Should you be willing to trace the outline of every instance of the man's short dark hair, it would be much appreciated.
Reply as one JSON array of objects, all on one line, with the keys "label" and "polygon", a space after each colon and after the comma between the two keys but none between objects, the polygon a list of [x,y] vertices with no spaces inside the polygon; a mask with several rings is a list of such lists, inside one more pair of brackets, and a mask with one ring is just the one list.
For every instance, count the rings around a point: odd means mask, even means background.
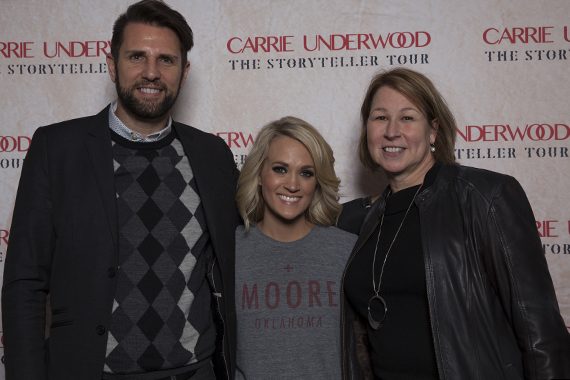
[{"label": "man's short dark hair", "polygon": [[139,23],[161,28],[167,28],[175,32],[179,39],[181,49],[182,63],[183,68],[187,61],[187,53],[193,46],[193,32],[183,16],[178,12],[170,7],[161,0],[142,0],[129,6],[126,12],[120,15],[115,22],[111,42],[111,53],[115,62],[118,62],[120,47],[124,41],[124,30],[127,25],[131,23]]}]

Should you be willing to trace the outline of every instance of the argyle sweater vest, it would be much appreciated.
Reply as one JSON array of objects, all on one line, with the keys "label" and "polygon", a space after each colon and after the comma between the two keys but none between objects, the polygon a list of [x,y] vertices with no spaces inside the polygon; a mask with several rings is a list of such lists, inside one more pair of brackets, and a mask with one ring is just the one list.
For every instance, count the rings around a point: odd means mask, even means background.
[{"label": "argyle sweater vest", "polygon": [[213,353],[215,341],[215,332],[210,309],[211,292],[205,275],[210,257],[206,254],[209,236],[202,204],[189,162],[174,130],[158,142],[146,143],[130,141],[112,132],[113,153],[119,229],[119,260],[117,284],[110,323],[104,371],[107,375],[119,379],[124,375],[144,374],[145,378],[157,378],[166,371],[179,368],[189,371]]}]

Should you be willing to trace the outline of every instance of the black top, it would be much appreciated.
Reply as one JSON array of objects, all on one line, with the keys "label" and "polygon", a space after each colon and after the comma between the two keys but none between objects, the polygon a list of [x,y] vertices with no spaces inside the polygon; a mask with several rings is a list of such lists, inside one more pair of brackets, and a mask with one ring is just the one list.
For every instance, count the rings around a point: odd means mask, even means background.
[{"label": "black top", "polygon": [[[390,251],[385,265],[379,294],[386,301],[387,309],[383,327],[378,330],[372,329],[368,322],[368,303],[374,295],[372,276],[372,264],[381,221],[350,263],[346,271],[345,289],[349,302],[366,323],[370,346],[370,354],[373,372],[376,379],[438,379],[438,373],[430,322],[423,255],[420,232],[419,210],[414,202],[411,207]],[[390,195],[387,199],[382,229],[376,255],[374,275],[377,288],[383,262],[389,247],[419,186],[417,185]],[[435,164],[426,175],[421,191],[433,184],[440,167]],[[384,313],[383,304],[375,299],[371,304],[373,319],[379,321]]]}]

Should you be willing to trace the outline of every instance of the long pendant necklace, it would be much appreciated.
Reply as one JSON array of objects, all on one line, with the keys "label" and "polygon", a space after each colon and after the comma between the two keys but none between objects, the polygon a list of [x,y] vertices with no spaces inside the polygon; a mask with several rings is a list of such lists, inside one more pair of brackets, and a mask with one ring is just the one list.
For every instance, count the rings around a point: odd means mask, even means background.
[{"label": "long pendant necklace", "polygon": [[[387,305],[383,297],[379,295],[383,273],[386,261],[392,247],[404,222],[409,211],[416,197],[423,185],[423,182],[419,187],[411,201],[408,207],[401,223],[388,249],[382,265],[379,281],[378,287],[376,290],[375,279],[375,261],[380,237],[384,218],[384,212],[382,215],[380,226],[375,249],[373,259],[373,263],[372,268],[373,274],[372,278],[373,282],[373,289],[375,293],[371,298],[368,304],[368,320],[370,325],[374,330],[378,330],[383,326],[384,320],[386,316],[387,310]],[[374,320],[371,314],[371,302],[376,299],[378,300],[383,304],[384,308],[384,313],[380,321]],[[390,194],[389,191],[387,198]]]}]

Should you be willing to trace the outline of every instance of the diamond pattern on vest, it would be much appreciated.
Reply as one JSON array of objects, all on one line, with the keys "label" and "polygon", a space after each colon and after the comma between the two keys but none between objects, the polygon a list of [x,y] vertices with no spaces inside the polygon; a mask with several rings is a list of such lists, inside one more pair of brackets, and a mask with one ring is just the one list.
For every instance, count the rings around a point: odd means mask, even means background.
[{"label": "diamond pattern on vest", "polygon": [[[196,362],[195,348],[200,337],[200,330],[209,330],[207,321],[197,328],[190,322],[196,294],[203,284],[205,269],[195,271],[198,265],[205,267],[203,252],[209,238],[201,202],[188,160],[179,141],[175,139],[171,144],[159,149],[131,149],[113,142],[114,163],[119,227],[119,265],[116,291],[111,319],[104,372],[108,373],[129,374],[176,368]],[[190,281],[196,273],[202,278],[197,281]],[[203,306],[205,301],[201,301],[199,307]]]}]

